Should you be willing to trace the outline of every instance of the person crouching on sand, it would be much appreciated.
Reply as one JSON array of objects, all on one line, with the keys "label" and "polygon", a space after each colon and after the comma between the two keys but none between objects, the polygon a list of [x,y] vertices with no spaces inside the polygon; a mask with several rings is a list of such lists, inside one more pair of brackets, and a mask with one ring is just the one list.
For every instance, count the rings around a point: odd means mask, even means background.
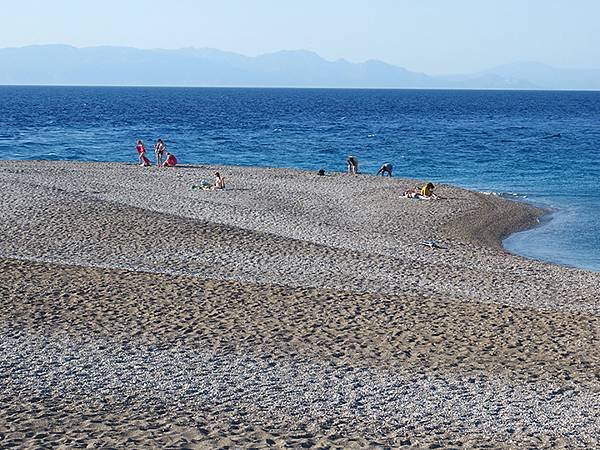
[{"label": "person crouching on sand", "polygon": [[146,157],[145,152],[146,152],[145,147],[142,141],[143,140],[137,140],[137,142],[136,149],[138,153],[140,166],[149,167],[151,164],[150,160]]},{"label": "person crouching on sand", "polygon": [[177,163],[177,159],[176,159],[175,155],[172,154],[168,152],[166,152],[166,159],[162,166],[165,167],[175,167]]},{"label": "person crouching on sand", "polygon": [[357,175],[358,171],[358,160],[356,156],[350,155],[347,159],[347,164],[348,174],[352,174]]},{"label": "person crouching on sand", "polygon": [[219,172],[215,172],[214,174],[215,178],[213,188],[211,189],[216,190],[225,189],[225,181],[224,177],[221,176]]},{"label": "person crouching on sand", "polygon": [[377,173],[377,175],[381,175],[383,176],[387,173],[389,177],[392,177],[393,167],[394,166],[390,163],[387,163],[383,164]]}]

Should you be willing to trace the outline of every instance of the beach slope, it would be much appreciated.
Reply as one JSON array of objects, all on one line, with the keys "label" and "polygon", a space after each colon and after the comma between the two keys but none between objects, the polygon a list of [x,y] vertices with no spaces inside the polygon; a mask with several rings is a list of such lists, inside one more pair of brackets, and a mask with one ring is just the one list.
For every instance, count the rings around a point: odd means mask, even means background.
[{"label": "beach slope", "polygon": [[401,199],[401,193],[419,181],[333,174],[321,178],[314,173],[281,169],[221,167],[228,189],[218,192],[190,189],[203,178],[210,178],[214,166],[184,166],[171,170],[110,163],[0,162],[2,207],[0,269],[0,446],[225,447],[513,447],[594,447],[600,439],[600,374],[599,274],[533,261],[504,252],[500,240],[511,232],[535,225],[543,212],[531,206],[444,185],[438,187],[439,201]]}]

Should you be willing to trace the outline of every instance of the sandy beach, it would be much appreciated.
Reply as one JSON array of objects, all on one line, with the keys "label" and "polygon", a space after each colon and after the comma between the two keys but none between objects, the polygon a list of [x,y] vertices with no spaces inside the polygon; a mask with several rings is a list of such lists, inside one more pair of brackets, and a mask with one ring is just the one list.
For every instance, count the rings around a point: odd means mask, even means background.
[{"label": "sandy beach", "polygon": [[[600,274],[527,259],[504,252],[500,241],[510,233],[535,225],[545,212],[530,205],[445,185],[435,188],[441,199],[428,201],[400,198],[405,189],[425,180],[315,173],[284,169],[196,166],[161,169],[116,163],[1,161],[0,170],[1,221],[0,277],[0,447],[129,448],[594,448],[600,441]],[[226,177],[227,190],[217,192],[190,189],[202,179],[211,179],[216,168]]]}]

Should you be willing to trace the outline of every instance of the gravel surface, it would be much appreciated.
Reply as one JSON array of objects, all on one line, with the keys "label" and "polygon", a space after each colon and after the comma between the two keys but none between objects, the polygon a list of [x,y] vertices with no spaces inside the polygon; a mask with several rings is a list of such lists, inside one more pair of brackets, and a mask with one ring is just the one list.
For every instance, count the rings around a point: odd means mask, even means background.
[{"label": "gravel surface", "polygon": [[[0,441],[1,447],[159,447],[172,448],[257,447],[340,447],[487,448],[596,447],[600,439],[600,324],[598,294],[600,274],[533,261],[504,252],[499,241],[509,233],[535,224],[543,211],[527,205],[444,185],[437,188],[441,200],[429,201],[402,199],[401,193],[419,181],[333,174],[323,177],[296,170],[227,167],[185,166],[171,170],[110,163],[0,161],[1,214],[0,277]],[[189,189],[217,169],[226,176],[227,190],[217,192]],[[421,244],[435,239],[434,248]]]},{"label": "gravel surface", "polygon": [[[554,436],[556,429],[560,429],[565,443],[595,446],[600,436],[597,427],[598,398],[594,393],[583,391],[576,385],[558,385],[548,381],[533,383],[511,383],[493,377],[467,378],[410,373],[306,361],[296,357],[278,361],[249,357],[243,353],[226,355],[174,348],[155,348],[95,339],[91,342],[76,340],[69,336],[52,336],[29,335],[2,341],[0,351],[8,357],[0,361],[1,368],[20,376],[6,380],[5,389],[35,398],[58,397],[76,407],[95,398],[114,398],[116,404],[126,403],[128,409],[147,411],[160,408],[176,415],[178,410],[199,411],[231,425],[244,423],[250,415],[255,426],[268,430],[286,429],[292,422],[302,433],[292,434],[282,441],[290,445],[315,444],[319,436],[328,436],[332,444],[343,445],[350,436],[357,435],[372,444],[421,446],[444,442],[459,446],[476,445],[490,439],[508,444],[528,442],[539,445],[541,436]],[[214,439],[226,438],[229,431],[204,425],[205,432]]]}]

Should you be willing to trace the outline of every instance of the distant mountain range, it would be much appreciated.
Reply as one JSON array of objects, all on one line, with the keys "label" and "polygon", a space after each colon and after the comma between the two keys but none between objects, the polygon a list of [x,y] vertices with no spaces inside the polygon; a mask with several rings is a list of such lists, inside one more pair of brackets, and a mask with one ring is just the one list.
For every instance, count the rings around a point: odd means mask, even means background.
[{"label": "distant mountain range", "polygon": [[41,45],[0,49],[0,85],[114,85],[171,86],[232,86],[317,87],[397,88],[503,89],[581,89],[600,90],[600,69],[566,70],[530,62],[510,64],[473,74],[446,76],[432,76],[374,60],[353,64],[345,60],[329,61],[312,52],[303,50],[283,51],[253,57],[212,49],[189,48],[174,50],[144,50],[135,48],[106,46],[81,48],[64,45]]}]

